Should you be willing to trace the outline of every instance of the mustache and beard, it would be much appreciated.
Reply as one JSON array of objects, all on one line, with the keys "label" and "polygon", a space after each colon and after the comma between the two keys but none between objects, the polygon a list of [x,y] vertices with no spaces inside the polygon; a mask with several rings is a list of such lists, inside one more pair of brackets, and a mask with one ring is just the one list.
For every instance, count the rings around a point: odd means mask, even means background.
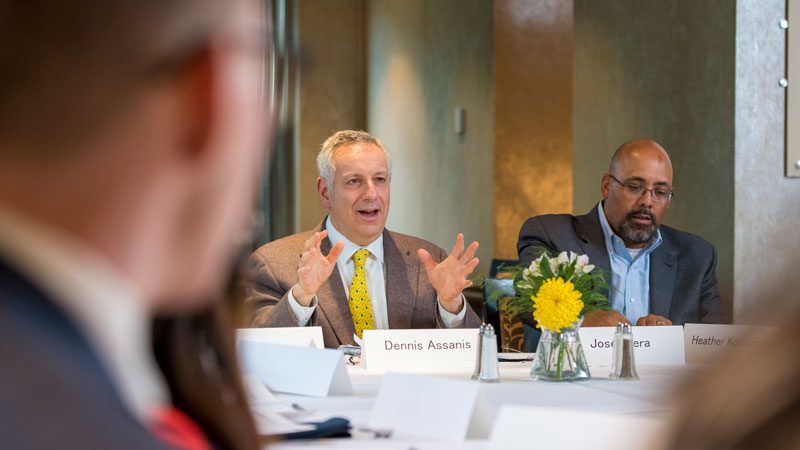
[{"label": "mustache and beard", "polygon": [[[622,219],[619,225],[620,236],[624,242],[634,244],[646,244],[650,242],[655,238],[657,229],[655,214],[647,208],[639,208],[631,211]],[[650,223],[646,224],[636,223],[633,219],[637,216],[641,216],[638,218],[649,217]]]}]

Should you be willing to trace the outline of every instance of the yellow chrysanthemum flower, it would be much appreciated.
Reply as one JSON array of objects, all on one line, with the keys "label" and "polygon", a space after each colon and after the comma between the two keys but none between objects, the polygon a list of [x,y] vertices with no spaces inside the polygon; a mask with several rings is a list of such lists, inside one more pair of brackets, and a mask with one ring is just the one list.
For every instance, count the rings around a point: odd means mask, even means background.
[{"label": "yellow chrysanthemum flower", "polygon": [[543,283],[535,296],[531,297],[535,307],[533,316],[541,328],[554,332],[558,332],[563,328],[573,325],[577,320],[584,305],[581,292],[575,290],[573,283],[565,281],[560,278],[551,278]]}]

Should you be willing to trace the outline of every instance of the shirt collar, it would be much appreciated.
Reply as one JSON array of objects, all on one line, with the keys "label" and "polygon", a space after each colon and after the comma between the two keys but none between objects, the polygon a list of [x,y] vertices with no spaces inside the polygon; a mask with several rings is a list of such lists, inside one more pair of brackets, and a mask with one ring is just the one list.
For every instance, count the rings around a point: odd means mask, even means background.
[{"label": "shirt collar", "polygon": [[[598,203],[598,212],[601,228],[604,235],[606,247],[609,254],[614,254],[622,257],[629,261],[632,260],[631,256],[626,247],[622,238],[616,235],[608,222],[604,212],[603,203],[602,201]],[[638,256],[647,256],[659,246],[661,245],[662,239],[659,228],[656,231],[656,238],[649,243]]]},{"label": "shirt collar", "polygon": [[365,247],[360,246],[353,243],[337,230],[333,225],[329,216],[325,223],[325,227],[328,231],[328,237],[332,245],[340,242],[344,242],[344,248],[337,261],[341,265],[345,265],[351,258],[355,252],[362,248],[366,248],[371,253],[370,257],[376,258],[378,262],[384,263],[383,232],[373,241]]},{"label": "shirt collar", "polygon": [[0,252],[6,260],[50,295],[52,300],[73,320],[98,355],[125,403],[142,423],[149,423],[156,409],[170,403],[169,391],[152,353],[152,320],[142,298],[133,284],[120,273],[99,253],[87,245],[59,230],[12,211],[0,205]]}]

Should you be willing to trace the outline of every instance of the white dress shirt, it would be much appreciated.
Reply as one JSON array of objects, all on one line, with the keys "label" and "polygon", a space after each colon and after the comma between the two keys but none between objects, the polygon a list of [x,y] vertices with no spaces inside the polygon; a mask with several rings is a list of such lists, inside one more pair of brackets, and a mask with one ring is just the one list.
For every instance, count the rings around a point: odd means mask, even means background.
[{"label": "white dress shirt", "polygon": [[[370,253],[365,263],[365,269],[367,281],[367,288],[371,299],[375,326],[376,329],[389,329],[385,282],[386,268],[384,256],[383,234],[365,247],[358,246],[350,241],[336,229],[328,218],[325,224],[332,246],[339,242],[344,242],[344,248],[337,260],[337,266],[344,288],[345,295],[349,298],[349,290],[355,270],[354,263],[352,259],[353,254],[362,248],[366,248]],[[288,296],[289,306],[298,321],[298,326],[306,326],[318,304],[316,295],[308,307],[301,306],[295,299],[290,289]],[[466,313],[466,301],[463,301],[462,307],[458,314],[453,314],[444,309],[439,301],[438,304],[439,313],[443,324],[446,328],[456,328],[464,326]]]},{"label": "white dress shirt", "polygon": [[73,321],[99,357],[101,363],[108,372],[124,403],[143,424],[148,424],[157,408],[171,402],[167,385],[152,353],[152,322],[144,303],[134,286],[101,255],[85,244],[61,231],[0,206],[0,256],[50,296],[52,301]]}]

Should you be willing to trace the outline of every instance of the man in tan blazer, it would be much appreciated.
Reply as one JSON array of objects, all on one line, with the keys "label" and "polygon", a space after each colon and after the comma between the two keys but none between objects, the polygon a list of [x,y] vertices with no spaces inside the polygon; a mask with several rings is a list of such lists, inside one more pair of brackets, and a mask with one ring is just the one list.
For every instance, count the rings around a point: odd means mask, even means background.
[{"label": "man in tan blazer", "polygon": [[479,244],[473,241],[465,250],[463,235],[459,234],[449,257],[442,248],[422,239],[385,230],[390,200],[391,156],[378,139],[365,132],[348,130],[335,133],[324,142],[317,158],[319,173],[317,188],[323,205],[330,213],[316,229],[271,242],[256,250],[250,258],[250,277],[247,288],[247,302],[253,313],[253,325],[263,327],[321,326],[326,347],[357,343],[362,329],[460,327],[478,327],[481,321],[465,301],[462,290],[472,284],[466,279],[479,262],[474,256]]}]

